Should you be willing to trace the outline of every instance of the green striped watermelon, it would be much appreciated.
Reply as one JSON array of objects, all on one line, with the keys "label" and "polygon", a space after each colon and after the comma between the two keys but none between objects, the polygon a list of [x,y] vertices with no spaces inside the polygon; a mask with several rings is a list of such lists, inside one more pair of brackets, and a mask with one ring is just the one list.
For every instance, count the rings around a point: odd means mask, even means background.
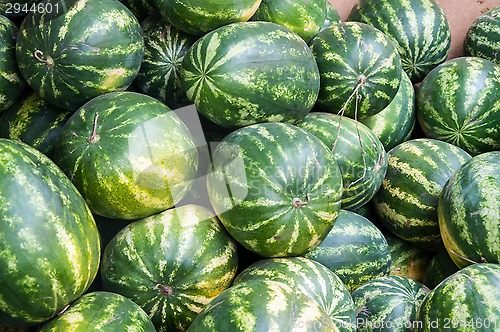
[{"label": "green striped watermelon", "polygon": [[348,16],[347,21],[357,21],[369,24],[380,30],[394,42],[401,56],[402,66],[404,70],[409,76],[412,82],[419,83],[432,69],[446,60],[449,53],[451,42],[451,36],[450,27],[446,15],[436,0],[358,0]]},{"label": "green striped watermelon", "polygon": [[44,100],[40,98],[37,94],[30,91],[21,96],[15,103],[0,116],[0,137],[19,140],[35,148],[50,157],[52,156],[52,152],[63,126],[72,114],[72,112],[62,109],[50,104]]},{"label": "green striped watermelon", "polygon": [[121,219],[135,219],[145,217],[172,207],[187,193],[197,172],[198,162],[198,154],[193,137],[181,119],[163,103],[149,96],[132,92],[112,92],[94,98],[72,115],[63,128],[54,151],[54,160],[70,178],[85,198],[93,212],[105,217]]},{"label": "green striped watermelon", "polygon": [[341,23],[342,21],[337,11],[329,0],[325,0],[326,2],[326,15],[322,26],[320,30],[321,30],[330,26],[334,24]]},{"label": "green striped watermelon", "polygon": [[25,82],[20,73],[17,64],[15,50],[16,40],[18,29],[14,23],[11,20],[4,16],[0,15],[0,113],[4,111],[12,105],[21,95],[24,90]]},{"label": "green striped watermelon", "polygon": [[331,152],[326,145],[313,135],[291,124],[277,123],[263,123],[240,128],[225,137],[217,146],[212,154],[213,161],[211,171],[207,176],[208,195],[215,211],[231,235],[246,248],[264,257],[297,256],[305,253],[319,244],[331,229],[338,215],[342,192],[342,180],[340,171]]},{"label": "green striped watermelon", "polygon": [[179,29],[187,33],[200,36],[218,28],[231,23],[248,21],[254,14],[261,3],[261,0],[152,0],[162,15],[173,25]]},{"label": "green striped watermelon", "polygon": [[395,147],[388,152],[388,169],[381,187],[374,198],[376,212],[380,220],[393,234],[419,248],[431,251],[440,251],[443,247],[439,229],[437,208],[439,195],[448,180],[462,164],[471,158],[465,151],[449,143],[432,139],[426,138],[422,139],[413,139],[400,144]]},{"label": "green striped watermelon", "polygon": [[277,258],[261,260],[251,265],[237,275],[233,283],[235,285],[252,280],[267,280],[283,282],[294,289],[298,290],[316,301],[325,312],[329,314],[334,323],[340,331],[355,331],[355,322],[356,314],[351,296],[341,279],[325,266],[315,261],[302,257],[289,257],[287,258]]},{"label": "green striped watermelon", "polygon": [[96,276],[100,259],[100,243],[97,228],[89,209],[84,200],[70,181],[52,161],[35,149],[24,143],[6,139],[0,139],[0,324],[24,326],[35,325],[53,317],[68,304],[83,294]]},{"label": "green striped watermelon", "polygon": [[425,297],[419,309],[418,318],[419,323],[417,332],[439,332],[443,331],[466,332],[490,332],[499,330],[500,318],[500,265],[496,264],[480,263],[482,264],[474,264],[460,270],[444,280]]},{"label": "green striped watermelon", "polygon": [[252,20],[273,22],[284,26],[296,33],[308,43],[320,30],[324,24],[327,13],[327,7],[324,0],[311,0],[305,1],[283,0],[263,0],[252,19]]},{"label": "green striped watermelon", "polygon": [[458,146],[473,155],[481,153],[500,149],[500,88],[500,67],[488,60],[475,57],[463,57],[450,60],[437,67],[426,76],[416,94],[417,119],[425,135],[429,137],[446,141]]},{"label": "green striped watermelon", "polygon": [[351,294],[357,311],[357,331],[362,332],[380,332],[385,331],[412,332],[417,324],[416,320],[419,306],[425,297],[430,292],[428,288],[422,284],[409,278],[401,276],[385,276],[369,281],[357,289]]},{"label": "green striped watermelon", "polygon": [[155,328],[147,314],[135,303],[126,297],[114,293],[101,291],[97,291],[83,295],[56,317],[42,326],[39,332],[58,332],[62,331],[83,332],[95,331],[104,332],[127,331],[156,332]]},{"label": "green striped watermelon", "polygon": [[423,283],[431,289],[434,289],[438,284],[449,276],[458,271],[459,269],[458,267],[453,261],[446,250],[442,250],[433,257],[429,263],[424,273]]},{"label": "green striped watermelon", "polygon": [[472,23],[468,30],[464,40],[464,54],[467,56],[473,56],[487,59],[499,65],[500,65],[500,5],[494,8],[493,8],[482,14]]},{"label": "green striped watermelon", "polygon": [[492,151],[475,156],[459,168],[446,184],[439,198],[438,213],[440,230],[445,246],[453,261],[460,267],[464,267],[473,263],[487,262],[500,264],[500,151]]},{"label": "green striped watermelon", "polygon": [[105,93],[122,90],[132,83],[138,72],[144,52],[144,44],[141,28],[135,16],[121,3],[117,0],[46,0],[44,4],[58,5],[59,10],[36,12],[32,12],[26,16],[21,26],[17,40],[16,53],[20,71],[32,89],[49,102],[63,108],[74,111],[92,98]]},{"label": "green striped watermelon", "polygon": [[380,112],[367,118],[359,120],[368,127],[382,143],[387,152],[397,145],[409,139],[413,131],[416,122],[415,99],[415,90],[407,74],[403,72],[400,86],[396,95],[387,107]]},{"label": "green striped watermelon", "polygon": [[343,113],[348,116],[358,119],[366,118],[379,112],[386,108],[395,96],[400,85],[402,69],[400,56],[393,42],[380,31],[366,24],[354,22],[342,22],[321,30],[310,42],[310,46],[315,57],[319,68],[321,84],[317,104],[321,111],[333,113]]},{"label": "green striped watermelon", "polygon": [[132,12],[139,22],[141,22],[145,19],[150,15],[157,13],[157,10],[154,4],[153,0],[118,0],[121,2]]},{"label": "green striped watermelon", "polygon": [[317,302],[301,292],[281,282],[266,280],[250,280],[231,287],[212,300],[195,319],[189,328],[187,332],[204,332],[208,331],[217,332],[248,332],[252,331],[295,332],[301,331],[316,332],[322,331],[335,332],[339,331],[328,315]]},{"label": "green striped watermelon", "polygon": [[227,25],[209,33],[200,38],[190,49],[184,58],[181,70],[183,85],[189,99],[195,104],[198,111],[210,120],[224,127],[239,127],[261,122],[295,122],[302,119],[313,108],[318,95],[320,84],[319,73],[315,59],[304,40],[283,26],[269,22],[246,22]]},{"label": "green striped watermelon", "polygon": [[391,255],[391,270],[390,275],[393,275],[406,277],[422,283],[426,269],[432,258],[430,253],[415,247],[408,243],[394,236],[385,233],[385,237],[388,243]]},{"label": "green striped watermelon", "polygon": [[353,212],[345,210],[341,210],[335,224],[324,240],[317,247],[303,256],[312,259],[324,265],[337,274],[351,292],[367,282],[378,277],[389,275],[391,264],[391,257],[389,248],[386,240],[380,230],[367,219]]},{"label": "green striped watermelon", "polygon": [[207,303],[229,286],[236,274],[237,263],[236,246],[211,210],[197,205],[185,205],[133,222],[120,231],[107,245],[102,258],[101,272],[104,289],[124,295],[140,305],[152,319],[158,331],[184,331]]},{"label": "green striped watermelon", "polygon": [[381,185],[387,171],[387,155],[381,142],[366,126],[355,120],[330,113],[312,112],[296,125],[319,137],[331,150],[342,174],[343,187],[341,208],[346,209],[354,209],[360,207],[371,200]]},{"label": "green striped watermelon", "polygon": [[144,93],[160,100],[172,109],[176,109],[190,104],[182,85],[180,74],[180,68],[184,57],[192,45],[198,38],[191,35],[187,34],[168,23],[160,15],[152,15],[142,22],[145,46],[145,51],[143,60],[138,74],[134,82],[140,91]]}]

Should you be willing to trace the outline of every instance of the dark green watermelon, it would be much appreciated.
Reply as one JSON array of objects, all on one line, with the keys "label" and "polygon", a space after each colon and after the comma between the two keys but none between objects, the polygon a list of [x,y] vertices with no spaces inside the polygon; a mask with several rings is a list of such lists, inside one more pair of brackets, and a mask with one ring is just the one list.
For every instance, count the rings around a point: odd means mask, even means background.
[{"label": "dark green watermelon", "polygon": [[213,213],[209,209],[196,205],[185,205],[133,222],[121,230],[109,243],[104,251],[101,268],[102,283],[105,290],[122,294],[141,306],[151,318],[158,331],[185,331],[197,315],[213,298],[229,287],[236,273],[238,259],[235,244]]},{"label": "dark green watermelon", "polygon": [[455,262],[451,258],[446,250],[442,250],[433,257],[429,263],[424,273],[423,283],[431,289],[434,289],[438,284],[449,276],[458,271],[459,269]]},{"label": "dark green watermelon", "polygon": [[188,97],[203,116],[223,127],[234,128],[262,122],[284,122],[293,123],[303,119],[315,104],[320,86],[320,79],[317,65],[314,57],[304,40],[287,28],[272,22],[256,22],[252,21],[227,25],[204,35],[191,47],[184,58],[181,70],[183,85]]},{"label": "dark green watermelon", "polygon": [[215,211],[231,235],[246,248],[264,257],[277,257],[302,255],[316,246],[325,238],[332,227],[338,215],[342,193],[342,180],[340,171],[330,150],[320,139],[302,129],[290,124],[278,123],[261,123],[237,129],[223,139],[214,150],[212,156],[212,168],[207,177],[207,187],[210,200]]},{"label": "dark green watermelon", "polygon": [[74,111],[91,99],[102,94],[126,89],[132,82],[138,73],[144,51],[144,44],[141,28],[135,16],[119,0],[45,0],[45,5],[51,5],[60,9],[49,12],[32,12],[27,15],[20,28],[16,46],[17,61],[22,74],[32,89],[44,99],[59,107]]},{"label": "dark green watermelon", "polygon": [[95,222],[85,201],[71,182],[53,162],[37,150],[26,144],[14,140],[0,139],[0,307],[0,324],[20,326],[36,325],[52,318],[67,305],[82,295],[88,288],[96,276],[100,260],[100,245],[99,236]]},{"label": "dark green watermelon", "polygon": [[500,65],[500,4],[498,6],[487,11],[476,18],[469,28],[464,39],[464,54],[467,56],[472,56],[484,58]]},{"label": "dark green watermelon", "polygon": [[364,23],[350,22],[342,22],[321,30],[309,43],[319,68],[321,85],[317,105],[321,111],[337,114],[341,113],[356,119],[362,119],[378,113],[388,106],[397,93],[401,80],[401,59],[394,43],[380,31]]},{"label": "dark green watermelon", "polygon": [[17,63],[15,50],[16,40],[18,29],[14,23],[11,20],[4,16],[0,15],[0,114],[7,109],[20,97],[24,90],[26,84],[19,70]]},{"label": "dark green watermelon", "polygon": [[104,332],[127,331],[156,332],[155,327],[145,312],[135,303],[131,300],[121,295],[115,293],[100,291],[85,294],[79,298],[55,317],[40,328],[38,332],[58,332],[62,331],[83,332],[95,331]]},{"label": "dark green watermelon", "polygon": [[132,92],[113,92],[96,97],[79,109],[67,122],[63,128],[54,151],[54,160],[70,178],[85,198],[93,212],[105,217],[130,220],[145,217],[172,207],[180,201],[188,192],[197,173],[198,163],[198,154],[193,137],[181,119],[163,103],[149,96]]},{"label": "dark green watermelon", "polygon": [[416,247],[403,240],[402,240],[395,236],[389,234],[385,234],[385,237],[389,246],[391,255],[391,270],[390,275],[402,276],[423,283],[425,272],[432,258],[432,254]]}]

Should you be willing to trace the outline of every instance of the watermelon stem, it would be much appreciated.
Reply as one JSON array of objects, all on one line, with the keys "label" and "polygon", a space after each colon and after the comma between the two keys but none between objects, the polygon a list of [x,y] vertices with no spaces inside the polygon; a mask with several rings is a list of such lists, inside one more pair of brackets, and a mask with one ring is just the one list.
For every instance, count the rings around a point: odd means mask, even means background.
[{"label": "watermelon stem", "polygon": [[54,66],[54,62],[52,58],[49,56],[48,55],[46,59],[41,58],[44,57],[44,53],[43,52],[39,50],[35,50],[34,53],[34,57],[40,62],[45,64],[49,67],[53,67]]},{"label": "watermelon stem", "polygon": [[97,136],[97,130],[99,113],[96,113],[94,120],[93,131],[91,135],[88,140],[89,143],[96,143],[100,138],[98,134]]},{"label": "watermelon stem", "polygon": [[155,287],[155,289],[160,290],[161,294],[167,296],[168,296],[172,295],[173,291],[173,290],[170,286],[166,286],[161,284],[156,284]]},{"label": "watermelon stem", "polygon": [[310,201],[310,193],[306,194],[306,201],[303,201],[299,198],[294,198],[293,197],[292,202],[295,208],[299,208],[303,206],[303,205],[307,205]]},{"label": "watermelon stem", "polygon": [[[464,256],[459,254],[452,249],[450,249],[450,253],[451,253],[455,255],[464,260],[473,264],[478,264],[478,262],[476,262]],[[482,262],[485,263],[485,261]]]}]

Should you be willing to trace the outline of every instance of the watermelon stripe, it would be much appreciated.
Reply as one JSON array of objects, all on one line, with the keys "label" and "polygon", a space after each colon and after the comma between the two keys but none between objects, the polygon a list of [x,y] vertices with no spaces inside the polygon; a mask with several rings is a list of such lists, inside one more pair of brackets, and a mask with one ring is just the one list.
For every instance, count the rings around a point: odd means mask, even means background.
[{"label": "watermelon stripe", "polygon": [[464,55],[469,56],[481,57],[500,65],[500,52],[497,51],[500,49],[500,41],[497,36],[500,36],[500,7],[495,7],[480,15],[472,24],[466,34],[464,42]]}]

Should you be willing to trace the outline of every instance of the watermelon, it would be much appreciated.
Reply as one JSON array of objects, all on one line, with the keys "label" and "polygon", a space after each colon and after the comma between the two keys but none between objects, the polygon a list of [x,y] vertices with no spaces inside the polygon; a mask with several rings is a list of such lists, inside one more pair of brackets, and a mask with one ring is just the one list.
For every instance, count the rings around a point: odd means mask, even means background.
[{"label": "watermelon", "polygon": [[275,332],[322,331],[335,332],[339,331],[326,312],[312,299],[298,290],[278,281],[262,280],[250,280],[231,287],[212,300],[195,319],[189,328],[187,332],[204,332],[208,331],[221,332],[271,331]]},{"label": "watermelon", "polygon": [[142,22],[145,46],[145,51],[143,60],[139,71],[134,83],[142,93],[149,95],[156,98],[164,103],[172,109],[176,109],[191,104],[182,86],[180,74],[180,68],[184,57],[192,45],[198,38],[194,36],[187,34],[168,23],[159,15],[152,15]]},{"label": "watermelon", "polygon": [[433,256],[428,252],[421,249],[417,248],[393,235],[385,234],[385,237],[389,246],[391,257],[391,270],[390,275],[402,276],[423,283],[425,271]]},{"label": "watermelon", "polygon": [[155,215],[135,221],[121,230],[107,245],[103,255],[101,269],[102,281],[104,290],[119,293],[131,299],[142,307],[152,320],[158,331],[181,331],[186,330],[198,313],[216,296],[229,287],[236,274],[237,264],[236,245],[210,209],[195,205],[186,205],[171,209]]},{"label": "watermelon", "polygon": [[181,70],[183,85],[189,99],[195,104],[198,111],[210,120],[223,127],[234,128],[262,122],[286,122],[293,123],[302,119],[314,106],[319,92],[320,80],[317,65],[314,57],[304,40],[287,28],[272,22],[244,22],[227,25],[204,35],[191,47],[184,58]]},{"label": "watermelon", "polygon": [[121,2],[132,12],[139,22],[141,22],[145,19],[150,15],[157,13],[157,10],[152,0],[118,0]]},{"label": "watermelon", "polygon": [[325,312],[329,314],[334,323],[340,331],[355,331],[355,322],[356,314],[351,296],[341,279],[325,266],[315,261],[302,257],[289,257],[285,258],[280,258],[266,259],[258,261],[239,273],[233,283],[234,286],[251,280],[268,280],[282,282],[315,300]]},{"label": "watermelon", "polygon": [[475,57],[463,57],[450,60],[437,67],[426,76],[416,94],[416,101],[417,119],[424,133],[428,137],[446,141],[462,148],[472,155],[500,149],[500,88],[500,67],[488,60]]},{"label": "watermelon", "polygon": [[409,139],[415,126],[416,121],[415,98],[415,90],[407,74],[403,72],[400,86],[396,95],[387,107],[380,112],[367,118],[359,120],[360,122],[367,126],[375,135],[379,139],[387,152],[397,145]]},{"label": "watermelon", "polygon": [[173,0],[152,0],[164,18],[179,29],[187,33],[200,36],[218,28],[231,23],[247,21],[255,14],[262,0]]},{"label": "watermelon", "polygon": [[412,332],[417,324],[416,319],[418,311],[418,307],[430,290],[421,283],[409,278],[401,276],[385,276],[370,281],[360,287],[353,292],[352,296],[357,312],[357,331],[362,332],[380,332],[385,331]]},{"label": "watermelon", "polygon": [[4,16],[0,15],[0,113],[4,111],[12,105],[21,95],[25,86],[25,82],[20,73],[17,64],[16,56],[15,52],[16,38],[19,29],[16,26],[11,20]]},{"label": "watermelon", "polygon": [[383,146],[378,138],[365,126],[356,120],[329,113],[317,112],[311,112],[297,125],[318,137],[331,149],[342,174],[342,180],[343,186],[341,208],[346,209],[354,209],[360,207],[371,200],[381,185],[387,169],[387,156]]},{"label": "watermelon", "polygon": [[464,53],[466,56],[481,57],[500,65],[500,5],[487,11],[476,18],[469,28],[464,40]]},{"label": "watermelon", "polygon": [[304,257],[314,260],[324,265],[337,274],[351,292],[367,282],[378,277],[389,275],[391,264],[391,256],[389,247],[385,238],[381,231],[367,219],[353,212],[345,210],[341,210],[337,219],[333,227],[326,237],[319,245],[309,252],[304,255]]},{"label": "watermelon", "polygon": [[132,331],[155,332],[155,328],[147,314],[135,303],[129,299],[121,295],[115,293],[100,291],[84,294],[56,317],[45,324],[40,328],[39,332],[51,332],[68,331],[79,332],[98,331],[103,332],[126,331]]},{"label": "watermelon", "polygon": [[432,139],[424,138],[410,140],[396,146],[388,152],[388,169],[381,187],[373,199],[376,212],[379,219],[389,231],[400,238],[421,249],[436,252],[444,248],[439,230],[437,209],[439,196],[446,183],[459,167],[471,158],[465,151],[449,143]]},{"label": "watermelon", "polygon": [[364,23],[350,22],[342,22],[321,30],[309,43],[319,68],[321,84],[317,104],[319,110],[332,113],[341,113],[357,119],[362,119],[374,115],[386,108],[395,96],[400,85],[402,69],[400,56],[393,42],[380,31]]},{"label": "watermelon", "polygon": [[74,111],[91,99],[102,94],[126,89],[137,75],[144,54],[144,44],[141,28],[135,16],[121,3],[117,0],[45,0],[44,5],[58,6],[58,10],[38,12],[30,12],[23,21],[17,39],[16,52],[19,69],[31,88],[47,101],[59,107]]},{"label": "watermelon", "polygon": [[418,313],[418,332],[425,332],[430,331],[437,332],[443,331],[466,332],[485,332],[498,331],[500,319],[500,277],[500,264],[481,263],[468,266],[451,275],[442,282],[427,295],[421,304]]},{"label": "watermelon", "polygon": [[207,176],[208,195],[215,211],[230,234],[247,249],[265,257],[299,256],[317,246],[326,236],[332,227],[338,215],[342,192],[342,180],[340,170],[329,148],[315,136],[291,124],[277,123],[261,123],[237,129],[223,139],[213,151],[211,171]]},{"label": "watermelon", "polygon": [[380,30],[394,42],[400,54],[403,69],[409,76],[413,83],[418,83],[434,68],[445,61],[448,57],[451,43],[451,36],[450,27],[446,15],[436,0],[358,0],[349,14],[347,20],[366,23]]},{"label": "watermelon", "polygon": [[93,213],[109,218],[124,219],[138,219],[173,207],[187,193],[196,174],[198,165],[198,153],[192,135],[179,117],[160,101],[146,95],[132,92],[112,92],[94,98],[73,114],[64,126],[54,149],[54,160],[69,177],[85,198]]},{"label": "watermelon", "polygon": [[492,151],[475,156],[459,168],[446,184],[439,198],[438,211],[439,225],[444,244],[453,261],[460,267],[464,267],[473,263],[487,262],[500,264],[500,151]]},{"label": "watermelon", "polygon": [[330,26],[334,24],[341,23],[342,21],[337,11],[333,6],[329,0],[325,0],[326,2],[326,13],[323,25],[320,30],[321,30]]},{"label": "watermelon", "polygon": [[15,103],[0,116],[0,137],[19,140],[35,148],[46,155],[51,157],[53,149],[56,143],[63,126],[73,113],[50,104],[31,91],[27,91],[24,95],[19,98]]},{"label": "watermelon", "polygon": [[95,222],[85,201],[62,171],[49,159],[38,151],[25,143],[1,138],[0,143],[0,312],[0,322],[7,325],[22,326],[36,325],[53,317],[67,305],[82,295],[91,284],[96,275],[100,260],[100,245],[99,236]]},{"label": "watermelon", "polygon": [[442,250],[433,257],[425,270],[424,275],[423,282],[428,288],[433,289],[442,281],[460,269],[457,266],[453,261],[446,250]]},{"label": "watermelon", "polygon": [[273,22],[284,26],[296,33],[308,43],[319,31],[325,23],[327,12],[327,7],[324,0],[295,1],[293,0],[263,0],[252,18],[252,20]]}]

